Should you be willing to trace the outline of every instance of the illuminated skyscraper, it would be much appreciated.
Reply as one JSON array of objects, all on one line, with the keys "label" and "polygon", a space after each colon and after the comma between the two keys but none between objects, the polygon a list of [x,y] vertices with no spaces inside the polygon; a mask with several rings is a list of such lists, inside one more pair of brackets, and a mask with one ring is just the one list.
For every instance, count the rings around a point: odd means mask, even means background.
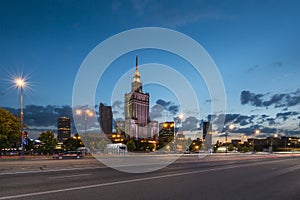
[{"label": "illuminated skyscraper", "polygon": [[135,71],[131,85],[131,92],[126,94],[125,95],[125,103],[124,107],[125,119],[125,133],[129,135],[131,139],[132,138],[152,138],[158,134],[158,122],[154,121],[150,122],[149,115],[149,101],[150,97],[149,93],[143,93],[142,87],[142,83],[140,79],[140,74],[138,70],[138,58],[136,55],[136,64]]},{"label": "illuminated skyscraper", "polygon": [[63,117],[59,117],[57,121],[57,129],[58,133],[57,138],[59,142],[63,142],[69,138],[70,138],[71,134],[70,123],[70,119],[69,117],[61,116]]},{"label": "illuminated skyscraper", "polygon": [[125,94],[125,120],[127,120],[132,119],[137,120],[137,124],[141,126],[146,126],[149,121],[149,97],[150,97],[149,93],[143,93],[142,88],[142,83],[140,79],[140,75],[138,69],[138,58],[136,55],[136,68],[135,73],[133,77],[133,82],[131,83],[132,89],[131,87],[131,92],[127,94]]},{"label": "illuminated skyscraper", "polygon": [[159,124],[159,138],[158,136],[159,144],[159,148],[161,148],[165,146],[171,142],[174,138],[175,132],[175,123],[173,122],[164,122]]}]

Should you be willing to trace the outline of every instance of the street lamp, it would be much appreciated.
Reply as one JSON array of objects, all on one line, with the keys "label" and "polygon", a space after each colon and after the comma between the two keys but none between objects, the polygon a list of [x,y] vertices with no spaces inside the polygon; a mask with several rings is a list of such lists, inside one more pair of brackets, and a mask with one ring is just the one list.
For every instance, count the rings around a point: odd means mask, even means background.
[{"label": "street lamp", "polygon": [[88,109],[82,110],[78,109],[77,111],[76,109],[76,115],[82,115],[84,112],[84,120],[85,124],[84,122],[84,128],[86,134],[87,131],[87,126],[88,118],[93,116],[93,112],[92,111]]},{"label": "street lamp", "polygon": [[20,93],[20,125],[21,141],[21,151],[23,155],[23,135],[24,125],[24,121],[23,104],[23,90],[27,83],[26,83],[25,79],[21,77],[18,77],[14,79],[15,86],[19,89]]},{"label": "street lamp", "polygon": [[260,134],[260,130],[258,129],[256,129],[254,133],[253,139],[252,150],[252,154],[254,154],[254,153],[255,147],[254,149],[255,143],[255,136],[259,134]]}]

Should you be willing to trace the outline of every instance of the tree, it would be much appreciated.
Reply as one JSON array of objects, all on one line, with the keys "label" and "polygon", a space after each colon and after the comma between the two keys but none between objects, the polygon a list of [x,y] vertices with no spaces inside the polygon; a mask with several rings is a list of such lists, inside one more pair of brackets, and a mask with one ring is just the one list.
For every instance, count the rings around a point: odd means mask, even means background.
[{"label": "tree", "polygon": [[228,149],[228,151],[233,151],[234,149],[234,148],[233,144],[229,144]]},{"label": "tree", "polygon": [[53,153],[56,145],[57,143],[57,141],[54,135],[54,132],[52,131],[45,131],[47,132],[42,132],[39,137],[38,139],[42,142],[41,148],[44,153]]},{"label": "tree", "polygon": [[0,150],[4,148],[7,148],[16,147],[18,142],[19,143],[21,142],[21,138],[20,129],[19,119],[6,110],[2,108],[0,108]]},{"label": "tree", "polygon": [[127,150],[129,151],[133,151],[136,150],[136,145],[133,139],[132,139],[128,141],[126,145],[127,146]]},{"label": "tree", "polygon": [[69,138],[65,141],[64,142],[64,143],[66,150],[71,150],[75,151],[79,148],[77,147],[82,147],[84,146],[82,140],[81,142],[81,138],[78,133],[73,136],[74,137]]}]

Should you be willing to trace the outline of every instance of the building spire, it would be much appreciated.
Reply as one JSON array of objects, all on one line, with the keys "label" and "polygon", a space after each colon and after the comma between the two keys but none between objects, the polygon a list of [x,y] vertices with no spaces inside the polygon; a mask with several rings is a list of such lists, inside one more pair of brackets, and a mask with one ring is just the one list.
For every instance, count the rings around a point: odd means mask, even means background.
[{"label": "building spire", "polygon": [[138,71],[138,55],[136,55],[136,71]]},{"label": "building spire", "polygon": [[133,77],[133,82],[140,82],[138,83],[142,82],[140,80],[140,75],[138,69],[138,55],[136,55],[136,68],[135,73]]}]

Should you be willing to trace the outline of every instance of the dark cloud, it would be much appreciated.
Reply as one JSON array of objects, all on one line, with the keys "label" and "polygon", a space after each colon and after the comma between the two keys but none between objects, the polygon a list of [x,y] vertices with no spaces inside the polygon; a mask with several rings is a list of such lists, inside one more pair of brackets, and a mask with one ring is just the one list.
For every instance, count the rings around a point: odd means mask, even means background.
[{"label": "dark cloud", "polygon": [[208,120],[214,123],[218,128],[222,130],[227,128],[225,127],[231,124],[234,124],[242,126],[248,125],[249,124],[253,124],[253,119],[257,116],[253,115],[247,116],[248,115],[232,114],[223,114],[219,115],[209,115],[207,116]]},{"label": "dark cloud", "polygon": [[163,106],[157,104],[153,106],[152,107],[150,113],[150,117],[151,119],[155,119],[158,118],[163,117],[163,116],[165,112],[165,110]]},{"label": "dark cloud", "polygon": [[178,130],[182,131],[186,131],[195,130],[197,127],[199,123],[199,119],[195,118],[197,117],[189,116],[191,117],[187,117],[182,123],[182,127]]},{"label": "dark cloud", "polygon": [[212,121],[216,119],[218,116],[219,115],[213,114],[209,114],[207,117],[208,121]]},{"label": "dark cloud", "polygon": [[169,106],[168,110],[171,114],[176,115],[174,114],[178,113],[179,109],[179,106],[171,105],[173,106]]},{"label": "dark cloud", "polygon": [[114,100],[112,107],[113,108],[124,109],[124,102],[123,102],[119,100],[115,101]]},{"label": "dark cloud", "polygon": [[154,105],[151,109],[150,117],[153,119],[156,118],[162,117],[164,115],[165,111],[169,112],[170,114],[175,115],[177,114],[179,110],[179,106],[178,105],[174,105],[171,101],[165,101],[161,99],[159,99],[156,101],[156,105]]},{"label": "dark cloud", "polygon": [[249,91],[242,91],[240,96],[240,100],[242,105],[249,104],[258,107],[266,107],[270,106],[279,107],[289,107],[293,106],[300,105],[300,90],[298,89],[297,91],[289,93],[276,94],[272,96],[267,100],[265,100],[266,94],[256,94]]},{"label": "dark cloud", "polygon": [[163,106],[164,108],[168,107],[171,103],[170,101],[167,102],[161,99],[158,99],[156,102],[156,104]]},{"label": "dark cloud", "polygon": [[243,105],[248,104],[259,107],[263,106],[263,102],[261,98],[265,95],[261,94],[256,94],[252,93],[249,91],[242,91],[241,94],[240,98],[242,106]]},{"label": "dark cloud", "polygon": [[300,114],[296,112],[285,112],[283,113],[278,113],[276,114],[276,118],[282,118],[285,122],[289,117],[294,116]]},{"label": "dark cloud", "polygon": [[[214,126],[216,128],[222,132],[225,132],[230,124],[236,125],[236,129],[230,131],[233,133],[239,133],[247,135],[252,135],[258,128],[262,133],[257,137],[271,136],[276,133],[281,132],[287,135],[296,135],[300,133],[300,131],[294,129],[298,129],[298,126],[294,128],[286,129],[278,129],[277,125],[281,125],[276,121],[279,119],[288,120],[288,118],[296,116],[300,120],[299,112],[284,112],[282,113],[277,113],[276,117],[274,118],[264,114],[260,115],[249,115],[231,114],[227,114],[215,115],[217,114],[208,115],[207,118]],[[200,129],[202,129],[203,120],[200,120]],[[224,120],[224,124],[220,123]]]},{"label": "dark cloud", "polygon": [[270,126],[276,125],[275,119],[273,118],[267,118],[266,120]]},{"label": "dark cloud", "polygon": [[251,125],[253,126],[239,128],[237,131],[240,133],[244,134],[250,136],[248,135],[253,135],[256,130],[260,130],[260,134],[255,136],[258,137],[265,137],[269,135],[272,135],[278,132],[278,129],[273,127],[268,127],[257,125]]},{"label": "dark cloud", "polygon": [[259,116],[258,119],[258,123],[264,123],[269,116],[264,114],[263,114]]},{"label": "dark cloud", "polygon": [[[30,128],[31,127],[56,127],[57,125],[57,119],[62,116],[66,116],[70,118],[71,122],[72,130],[74,130],[74,125],[73,121],[72,108],[69,106],[59,106],[49,105],[45,106],[31,105],[27,105],[24,109],[24,121],[26,125]],[[13,114],[17,116],[19,116],[20,110],[21,109],[9,108],[5,108]]]},{"label": "dark cloud", "polygon": [[240,123],[241,126],[245,126],[245,125],[249,124],[247,120],[242,120]]},{"label": "dark cloud", "polygon": [[274,134],[277,132],[277,129],[272,127],[262,127],[260,130],[261,133]]}]

